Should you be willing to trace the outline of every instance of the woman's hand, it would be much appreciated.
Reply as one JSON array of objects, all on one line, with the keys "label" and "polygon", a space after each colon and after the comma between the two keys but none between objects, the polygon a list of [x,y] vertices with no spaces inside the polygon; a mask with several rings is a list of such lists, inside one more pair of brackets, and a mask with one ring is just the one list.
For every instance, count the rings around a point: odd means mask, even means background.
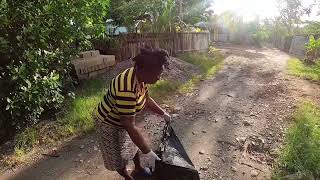
[{"label": "woman's hand", "polygon": [[163,117],[166,122],[170,122],[171,120],[171,115],[169,113],[165,112],[164,111]]},{"label": "woman's hand", "polygon": [[155,161],[158,160],[162,160],[151,150],[150,152],[146,154],[143,154],[140,156],[146,159],[147,166],[152,168],[153,171],[155,168]]}]

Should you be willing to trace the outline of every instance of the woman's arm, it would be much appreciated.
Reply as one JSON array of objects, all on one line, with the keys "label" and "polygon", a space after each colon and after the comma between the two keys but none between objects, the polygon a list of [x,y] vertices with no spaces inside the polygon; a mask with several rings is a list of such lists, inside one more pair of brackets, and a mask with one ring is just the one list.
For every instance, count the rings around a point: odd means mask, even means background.
[{"label": "woman's arm", "polygon": [[120,118],[120,122],[121,124],[128,133],[131,139],[137,146],[142,152],[142,153],[146,154],[150,152],[152,150],[146,142],[138,128],[135,124],[135,116],[121,116]]},{"label": "woman's arm", "polygon": [[164,115],[165,113],[165,111],[153,100],[154,99],[150,97],[149,94],[146,94],[147,98],[146,96],[147,99],[146,106],[152,110],[154,112],[160,115]]}]

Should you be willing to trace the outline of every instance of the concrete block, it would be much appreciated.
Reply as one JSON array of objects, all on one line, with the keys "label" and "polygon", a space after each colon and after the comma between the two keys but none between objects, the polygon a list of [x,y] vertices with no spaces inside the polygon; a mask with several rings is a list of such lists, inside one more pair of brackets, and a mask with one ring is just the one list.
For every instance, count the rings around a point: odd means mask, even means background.
[{"label": "concrete block", "polygon": [[89,79],[89,74],[79,74],[78,77],[80,80],[87,79]]},{"label": "concrete block", "polygon": [[99,71],[92,71],[94,72],[90,72],[89,75],[89,79],[91,79],[99,75]]},{"label": "concrete block", "polygon": [[87,58],[85,61],[86,66],[93,66],[94,65],[103,63],[103,61],[101,57],[99,56],[95,57]]},{"label": "concrete block", "polygon": [[102,58],[104,63],[108,65],[108,66],[112,66],[115,65],[115,56],[113,55],[101,55]]},{"label": "concrete block", "polygon": [[100,54],[99,50],[93,50],[89,51],[85,51],[80,53],[80,58],[84,58],[85,59],[93,57],[98,57]]},{"label": "concrete block", "polygon": [[96,57],[100,55],[100,54],[99,50],[93,50],[95,51],[91,51],[91,57]]},{"label": "concrete block", "polygon": [[80,56],[82,58],[78,58],[71,60],[71,62],[75,67],[79,79],[90,79],[102,74],[106,73],[110,68],[110,67],[115,65],[116,61],[115,60],[115,56],[113,55],[100,55],[99,51],[97,50],[95,51],[86,51],[81,53]]}]

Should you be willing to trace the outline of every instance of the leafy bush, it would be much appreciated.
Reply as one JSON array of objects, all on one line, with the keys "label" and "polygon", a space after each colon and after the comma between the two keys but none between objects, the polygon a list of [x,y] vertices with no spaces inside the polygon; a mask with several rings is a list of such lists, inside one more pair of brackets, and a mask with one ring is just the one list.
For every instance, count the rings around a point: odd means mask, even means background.
[{"label": "leafy bush", "polygon": [[315,61],[318,55],[318,53],[320,50],[320,38],[316,40],[312,34],[309,38],[309,42],[306,46],[306,60],[309,61]]},{"label": "leafy bush", "polygon": [[70,1],[63,0],[47,1],[29,1],[23,0],[15,1],[9,0],[0,2],[0,66],[1,70],[0,79],[1,90],[0,97],[0,107],[1,111],[0,120],[0,129],[4,129],[12,131],[14,129],[21,129],[38,121],[41,114],[46,110],[50,110],[58,108],[61,103],[67,90],[66,86],[71,82],[69,73],[71,69],[70,59],[83,50],[90,47],[92,39],[102,37],[105,26],[103,23],[108,1],[100,0],[92,0],[88,1],[84,0]]}]

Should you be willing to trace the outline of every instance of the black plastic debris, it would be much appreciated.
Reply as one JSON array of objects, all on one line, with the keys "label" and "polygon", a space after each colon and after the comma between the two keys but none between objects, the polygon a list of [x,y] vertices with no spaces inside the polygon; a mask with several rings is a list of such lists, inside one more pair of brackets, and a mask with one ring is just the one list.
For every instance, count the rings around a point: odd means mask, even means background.
[{"label": "black plastic debris", "polygon": [[155,169],[154,174],[154,179],[157,180],[200,180],[198,172],[194,167],[194,166],[177,136],[169,123],[164,127],[163,135],[159,149],[157,152],[162,161],[156,161]]}]

